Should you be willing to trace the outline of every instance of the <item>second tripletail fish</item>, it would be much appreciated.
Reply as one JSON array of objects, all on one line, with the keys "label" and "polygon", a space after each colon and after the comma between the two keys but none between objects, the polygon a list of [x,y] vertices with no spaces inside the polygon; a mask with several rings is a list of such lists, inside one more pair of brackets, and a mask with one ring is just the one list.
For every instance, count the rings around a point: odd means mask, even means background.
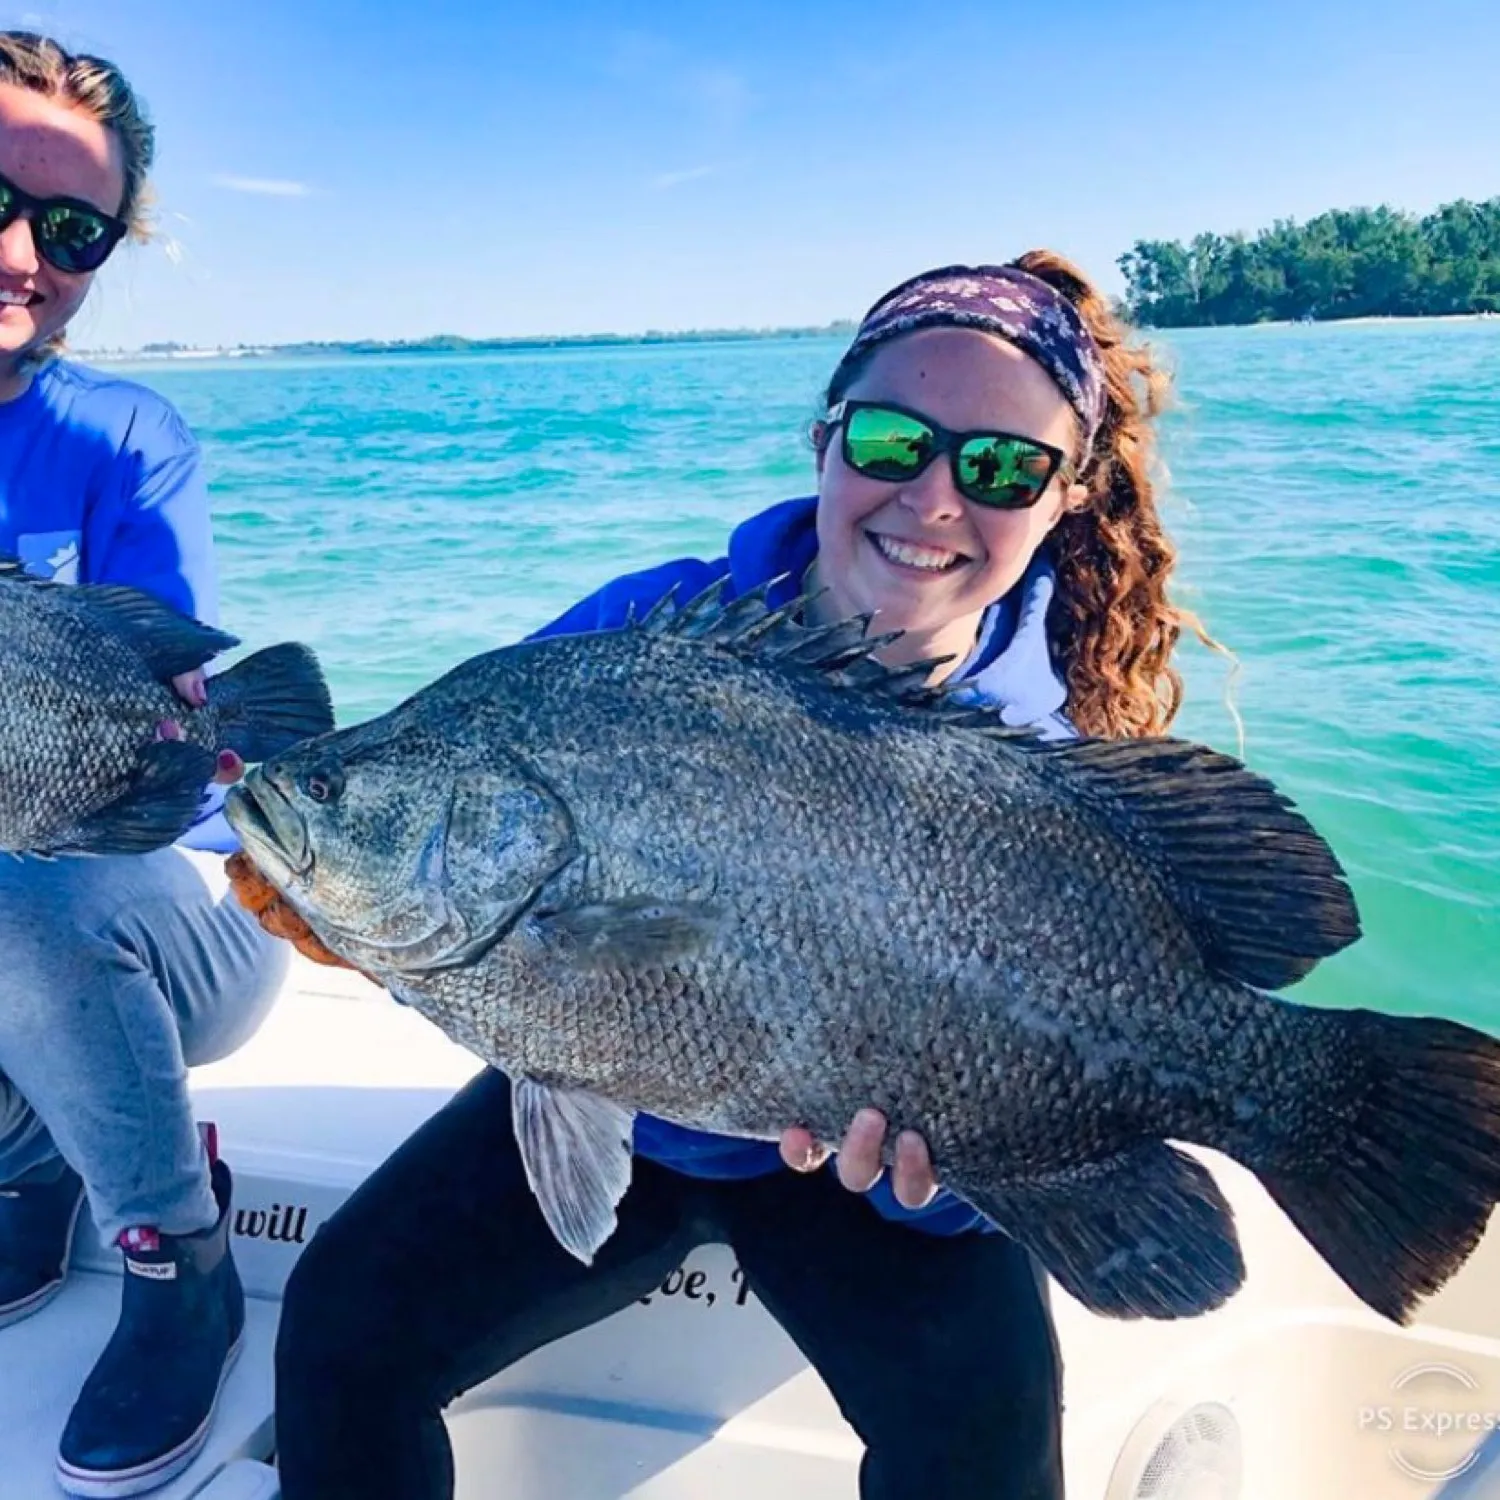
[{"label": "second tripletail fish", "polygon": [[1173,739],[1047,743],[925,686],[932,663],[887,670],[862,621],[803,628],[804,600],[773,612],[759,592],[723,605],[713,592],[618,631],[542,639],[477,656],[376,720],[307,742],[252,772],[226,805],[247,852],[322,940],[513,1080],[514,1128],[540,1207],[561,1243],[586,1262],[610,1235],[631,1177],[633,1119],[638,1111],[707,1131],[771,1140],[799,1121],[830,1145],[866,1104],[926,1138],[940,1181],[1029,1249],[1072,1296],[1104,1315],[1176,1317],[1216,1307],[1240,1287],[1245,1269],[1230,1209],[1205,1164],[1173,1142],[1216,1148],[1246,1165],[1344,1281],[1375,1310],[1399,1321],[1454,1273],[1481,1237],[1500,1189],[1500,1042],[1449,1020],[1312,1008],[1273,995],[1360,935],[1353,896],[1329,847],[1270,783],[1221,753]]},{"label": "second tripletail fish", "polygon": [[201,666],[239,642],[132,588],[98,585],[69,586],[32,578],[12,557],[0,559],[0,782],[0,850],[15,854],[142,853],[172,843],[196,821],[222,751],[233,751],[245,761],[260,761],[334,725],[329,692],[313,652],[293,642],[256,652],[207,682],[207,705],[192,708],[170,687],[171,679]]}]

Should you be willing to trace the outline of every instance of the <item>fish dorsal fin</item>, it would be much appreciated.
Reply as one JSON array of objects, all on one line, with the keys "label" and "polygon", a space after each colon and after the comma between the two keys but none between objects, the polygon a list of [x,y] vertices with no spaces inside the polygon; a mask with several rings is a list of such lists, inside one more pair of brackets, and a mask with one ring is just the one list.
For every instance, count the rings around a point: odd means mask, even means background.
[{"label": "fish dorsal fin", "polygon": [[11,554],[0,552],[0,582],[6,585],[21,586],[40,593],[52,593],[61,596],[77,593],[77,586],[63,584],[54,579],[42,577],[30,572],[23,561]]},{"label": "fish dorsal fin", "polygon": [[[684,603],[678,603],[675,586],[639,620],[631,620],[626,626],[652,635],[688,639],[728,652],[740,660],[808,670],[841,687],[910,704],[940,707],[969,718],[973,708],[958,709],[950,703],[948,687],[928,685],[931,672],[950,658],[936,658],[894,667],[884,665],[877,654],[902,636],[900,631],[870,635],[871,615],[849,617],[827,624],[805,624],[810,605],[827,591],[805,591],[775,608],[769,604],[770,592],[788,576],[783,574],[726,603],[722,601],[730,579],[721,577]],[[1001,725],[997,714],[992,716],[996,729]]]},{"label": "fish dorsal fin", "polygon": [[86,584],[72,587],[68,595],[104,627],[125,638],[138,651],[153,675],[162,681],[204,665],[211,658],[239,644],[237,638],[199,622],[140,590],[123,586]]},{"label": "fish dorsal fin", "polygon": [[1111,830],[1161,875],[1210,967],[1227,977],[1266,989],[1284,988],[1360,936],[1359,918],[1345,875],[1328,844],[1273,784],[1229,756],[1183,740],[1159,739],[1087,740],[1035,746],[1039,770],[1057,772],[1070,795],[1086,804]]},{"label": "fish dorsal fin", "polygon": [[0,580],[58,594],[97,625],[128,641],[141,656],[152,674],[162,681],[203,666],[209,659],[239,644],[238,638],[200,623],[153,596],[128,586],[93,584],[70,585],[28,574],[23,563],[12,555],[0,553]]},{"label": "fish dorsal fin", "polygon": [[718,648],[741,660],[816,675],[837,687],[894,701],[946,726],[974,730],[1025,756],[1038,776],[1052,778],[1159,874],[1210,968],[1226,977],[1269,990],[1288,986],[1360,936],[1358,914],[1344,874],[1328,845],[1273,785],[1231,758],[1190,742],[1168,739],[1044,741],[1034,728],[1006,726],[996,708],[959,699],[950,684],[928,685],[936,660],[889,667],[876,655],[900,634],[868,635],[869,619],[859,617],[824,626],[802,624],[814,595],[806,592],[774,608],[768,598],[783,576],[724,605],[724,578],[680,607],[669,596],[633,628]]}]

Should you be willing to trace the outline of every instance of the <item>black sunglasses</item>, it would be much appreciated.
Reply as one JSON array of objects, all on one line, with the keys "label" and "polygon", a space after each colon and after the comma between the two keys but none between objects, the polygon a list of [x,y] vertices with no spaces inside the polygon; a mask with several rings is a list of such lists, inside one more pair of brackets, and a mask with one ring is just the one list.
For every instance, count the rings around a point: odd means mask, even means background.
[{"label": "black sunglasses", "polygon": [[18,217],[29,217],[38,254],[51,266],[66,273],[79,274],[98,270],[127,232],[128,225],[85,202],[65,197],[38,199],[0,175],[0,231],[7,229]]},{"label": "black sunglasses", "polygon": [[1062,451],[1027,437],[998,431],[952,432],[929,418],[891,403],[842,400],[829,411],[825,422],[842,427],[842,456],[847,466],[863,476],[893,483],[914,479],[941,453],[950,457],[954,485],[965,498],[978,505],[999,509],[1025,509],[1035,504],[1059,472],[1070,481],[1073,470]]}]

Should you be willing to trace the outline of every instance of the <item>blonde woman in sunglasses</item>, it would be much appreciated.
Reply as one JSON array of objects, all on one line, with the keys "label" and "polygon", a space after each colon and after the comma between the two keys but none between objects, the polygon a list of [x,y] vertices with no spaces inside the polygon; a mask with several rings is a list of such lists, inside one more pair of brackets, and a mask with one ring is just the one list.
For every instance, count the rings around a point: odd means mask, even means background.
[{"label": "blonde woman in sunglasses", "polygon": [[[243,1323],[243,1297],[228,1245],[230,1178],[193,1122],[186,1069],[233,1051],[253,1033],[275,997],[287,958],[233,900],[218,901],[186,855],[172,847],[126,858],[0,861],[0,1387],[20,1389],[27,1373],[7,1361],[5,1327],[35,1314],[62,1289],[79,1210],[86,1195],[97,1228],[125,1257],[120,1316],[61,1433],[57,1477],[66,1492],[94,1498],[140,1494],[172,1479],[202,1447]],[[61,357],[62,334],[87,300],[97,271],[127,235],[142,235],[154,136],[140,103],[117,68],[31,33],[0,30],[0,548],[35,575],[61,583],[129,584],[211,624],[217,607],[209,510],[197,445],[172,406],[145,388]],[[185,843],[226,853],[235,845],[211,797]],[[174,679],[186,702],[204,701],[200,671]],[[232,781],[240,768],[229,752],[219,777]]]}]

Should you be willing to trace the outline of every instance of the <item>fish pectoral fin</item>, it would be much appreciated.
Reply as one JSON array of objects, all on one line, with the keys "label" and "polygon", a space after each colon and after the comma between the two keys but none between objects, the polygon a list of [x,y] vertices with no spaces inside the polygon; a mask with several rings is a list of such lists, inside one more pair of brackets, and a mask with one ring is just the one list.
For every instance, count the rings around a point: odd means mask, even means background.
[{"label": "fish pectoral fin", "polygon": [[237,638],[186,616],[155,597],[129,587],[113,585],[82,585],[72,590],[72,600],[112,632],[125,638],[140,654],[153,675],[161,682],[204,665],[209,659],[238,644]]},{"label": "fish pectoral fin", "polygon": [[625,968],[665,964],[696,952],[722,930],[723,920],[718,910],[704,904],[664,902],[642,897],[613,902],[584,905],[531,919],[532,935],[582,967]]},{"label": "fish pectoral fin", "polygon": [[1082,1163],[1047,1176],[1006,1183],[991,1193],[960,1189],[976,1207],[1031,1251],[1066,1291],[1095,1313],[1113,1317],[1172,1318],[1200,1314],[1225,1302],[1243,1284],[1244,1266],[1231,1211],[1211,1174],[1200,1162],[1162,1141],[1145,1143],[1101,1161]]},{"label": "fish pectoral fin", "polygon": [[136,771],[128,791],[61,834],[49,847],[55,852],[105,855],[143,853],[168,845],[186,832],[196,819],[216,767],[214,752],[188,741],[156,741],[141,750]]},{"label": "fish pectoral fin", "polygon": [[631,1183],[634,1112],[592,1093],[553,1088],[524,1076],[514,1081],[512,1090],[514,1131],[529,1183],[550,1228],[563,1247],[587,1266],[617,1226],[616,1208]]}]

